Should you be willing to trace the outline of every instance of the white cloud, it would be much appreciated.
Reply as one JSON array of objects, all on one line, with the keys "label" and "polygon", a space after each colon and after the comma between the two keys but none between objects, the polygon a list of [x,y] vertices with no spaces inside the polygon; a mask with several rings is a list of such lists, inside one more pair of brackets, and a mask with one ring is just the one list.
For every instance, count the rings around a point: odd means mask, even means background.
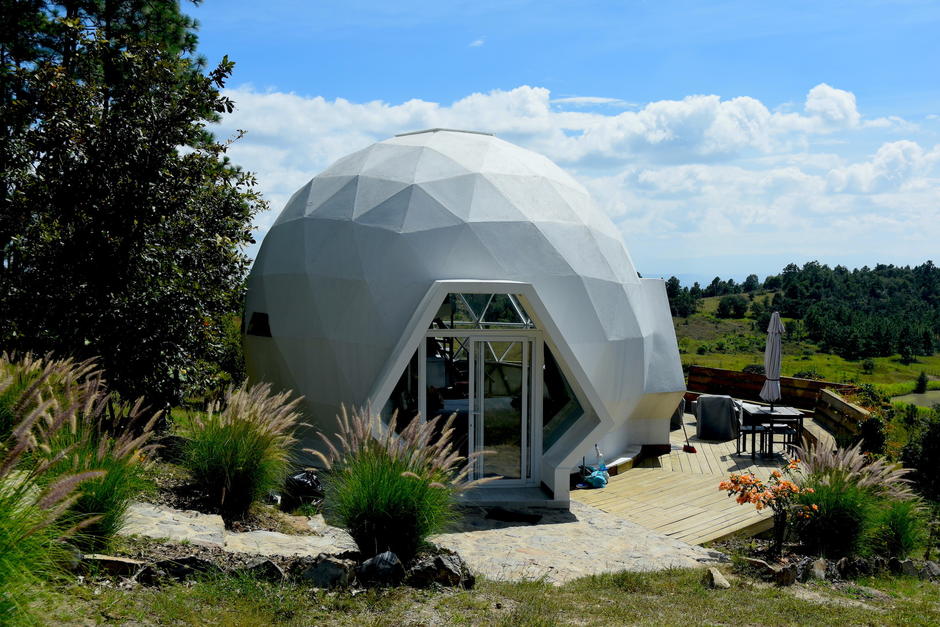
[{"label": "white cloud", "polygon": [[747,96],[725,99],[712,95],[691,95],[682,99],[651,102],[635,110],[618,112],[603,109],[617,99],[574,96],[553,98],[548,89],[526,86],[469,95],[448,105],[416,99],[396,104],[378,101],[358,103],[276,92],[262,93],[249,86],[227,91],[239,108],[220,125],[219,134],[230,135],[239,127],[249,134],[230,149],[232,160],[255,172],[273,210],[258,220],[259,239],[294,190],[339,157],[397,133],[431,127],[463,128],[487,131],[547,155],[575,174],[620,227],[638,267],[677,273],[723,258],[765,256],[771,272],[792,259],[832,258],[853,254],[868,255],[866,263],[928,259],[940,234],[940,147],[923,146],[917,127],[897,118],[867,119],[860,111],[853,93],[822,84],[809,90],[801,111],[788,107],[773,107]]},{"label": "white cloud", "polygon": [[480,47],[484,45],[485,43],[485,37],[481,37],[471,42],[468,47]]},{"label": "white cloud", "polygon": [[553,98],[550,100],[551,104],[573,106],[600,106],[636,107],[636,104],[617,98],[589,96],[566,96],[568,97]]}]

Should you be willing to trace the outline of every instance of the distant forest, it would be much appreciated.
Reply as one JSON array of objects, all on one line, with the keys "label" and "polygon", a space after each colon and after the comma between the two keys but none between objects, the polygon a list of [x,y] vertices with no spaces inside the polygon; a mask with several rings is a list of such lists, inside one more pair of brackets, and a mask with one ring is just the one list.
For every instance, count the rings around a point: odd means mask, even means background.
[{"label": "distant forest", "polygon": [[780,274],[767,276],[762,283],[754,273],[740,283],[716,277],[708,286],[682,286],[675,276],[667,280],[666,286],[673,317],[687,317],[699,310],[703,298],[720,297],[716,316],[726,318],[740,318],[749,313],[755,318],[758,331],[764,329],[772,311],[779,311],[782,316],[802,321],[807,336],[824,351],[837,354],[847,359],[853,359],[900,354],[902,361],[910,361],[917,355],[933,355],[940,337],[940,268],[928,261],[916,267],[885,265],[850,270],[842,266],[831,268],[817,262],[806,263],[802,268],[794,264],[787,265]]}]

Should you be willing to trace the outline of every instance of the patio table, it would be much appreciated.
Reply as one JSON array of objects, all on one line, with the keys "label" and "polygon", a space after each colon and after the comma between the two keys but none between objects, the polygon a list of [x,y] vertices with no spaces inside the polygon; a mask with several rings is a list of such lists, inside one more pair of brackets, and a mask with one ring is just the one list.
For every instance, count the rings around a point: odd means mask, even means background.
[{"label": "patio table", "polygon": [[[776,406],[772,409],[768,407],[749,403],[741,403],[744,425],[764,426],[772,434],[768,440],[767,451],[760,452],[772,454],[773,441],[772,432],[773,425],[785,425],[794,428],[797,434],[797,442],[802,442],[803,432],[803,415],[798,409],[784,406]],[[752,460],[755,456],[755,432],[751,431],[752,443]]]}]

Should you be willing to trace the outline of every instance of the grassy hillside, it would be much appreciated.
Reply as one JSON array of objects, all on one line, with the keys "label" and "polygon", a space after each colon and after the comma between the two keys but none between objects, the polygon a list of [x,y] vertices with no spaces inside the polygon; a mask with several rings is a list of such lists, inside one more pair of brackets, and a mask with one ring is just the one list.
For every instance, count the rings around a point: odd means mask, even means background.
[{"label": "grassy hillside", "polygon": [[[869,373],[864,370],[865,360],[848,360],[833,354],[820,352],[819,347],[806,338],[800,321],[783,318],[789,332],[783,342],[782,375],[793,376],[814,373],[824,379],[842,382],[873,383],[884,387],[888,393],[903,393],[911,386],[922,370],[932,379],[940,382],[940,354],[927,357],[918,356],[913,363],[903,364],[899,355],[871,358],[873,367]],[[687,318],[673,318],[683,365],[698,365],[739,370],[748,365],[762,365],[766,334],[765,330],[756,330],[754,318],[720,319],[715,316],[719,297],[704,298],[699,312]]]}]

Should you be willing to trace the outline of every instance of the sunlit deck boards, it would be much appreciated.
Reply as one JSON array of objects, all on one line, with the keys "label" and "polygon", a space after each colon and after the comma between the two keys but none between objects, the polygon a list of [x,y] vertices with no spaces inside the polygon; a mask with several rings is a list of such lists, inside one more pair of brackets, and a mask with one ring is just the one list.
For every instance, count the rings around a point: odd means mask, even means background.
[{"label": "sunlit deck boards", "polygon": [[718,483],[732,472],[742,473],[750,471],[765,480],[770,472],[784,464],[781,456],[751,459],[750,454],[735,455],[735,441],[723,442],[701,441],[694,437],[695,428],[694,417],[686,414],[685,419],[691,443],[698,450],[694,455],[680,450],[685,441],[681,429],[670,433],[673,450],[670,454],[643,460],[633,468],[613,477],[606,488],[599,490],[577,490],[570,493],[572,498],[689,543],[700,544],[744,530],[755,533],[771,528],[769,513],[759,513],[750,505],[739,505],[718,488]]}]

